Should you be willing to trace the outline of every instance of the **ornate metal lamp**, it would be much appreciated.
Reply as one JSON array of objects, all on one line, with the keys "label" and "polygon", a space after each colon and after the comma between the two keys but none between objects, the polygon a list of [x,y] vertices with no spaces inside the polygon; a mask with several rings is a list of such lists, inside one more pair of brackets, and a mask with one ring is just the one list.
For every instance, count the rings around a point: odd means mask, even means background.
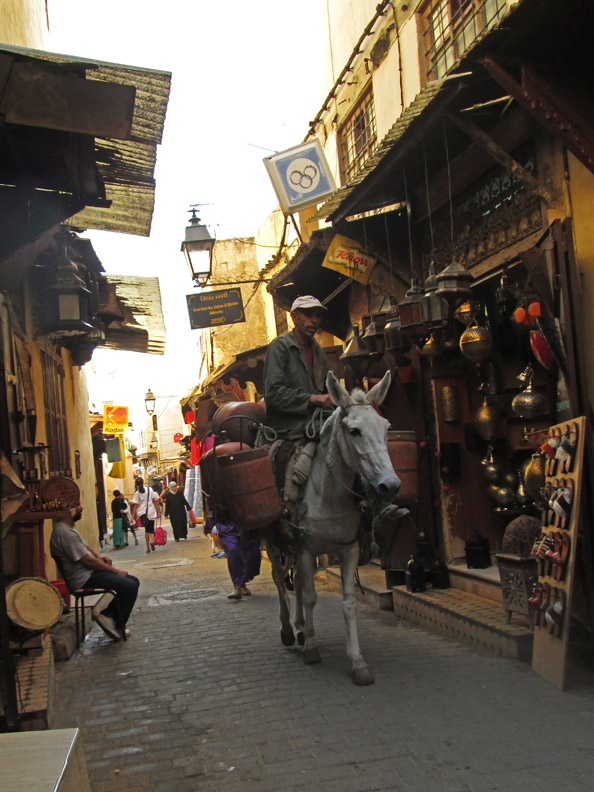
[{"label": "ornate metal lamp", "polygon": [[414,278],[411,281],[411,286],[407,292],[403,301],[398,304],[401,331],[414,340],[424,338],[427,334],[427,327],[423,319],[422,302],[424,295],[423,289],[417,284]]},{"label": "ornate metal lamp", "polygon": [[192,277],[197,285],[204,287],[210,278],[212,269],[212,256],[215,240],[210,234],[207,227],[201,223],[194,206],[191,210],[190,224],[186,227],[185,238],[181,245],[181,250],[184,254],[188,263]]},{"label": "ornate metal lamp", "polygon": [[356,324],[353,328],[353,336],[340,359],[350,368],[359,383],[365,375],[368,369],[370,360],[370,353],[368,348],[362,339],[359,334],[359,328]]},{"label": "ornate metal lamp", "polygon": [[470,299],[472,293],[470,285],[473,280],[473,275],[460,263],[455,259],[436,276],[437,284],[437,291],[438,295],[446,299],[453,311],[463,302]]},{"label": "ornate metal lamp", "polygon": [[429,273],[425,283],[425,292],[421,300],[421,311],[424,324],[428,330],[437,330],[446,326],[451,318],[452,314],[449,304],[438,292],[437,272],[435,262],[432,260],[429,266]]},{"label": "ornate metal lamp", "polygon": [[155,396],[152,392],[150,388],[147,391],[145,398],[145,409],[149,416],[152,416],[154,412],[156,400]]},{"label": "ornate metal lamp", "polygon": [[54,262],[54,281],[42,291],[43,311],[43,331],[54,336],[67,337],[83,335],[89,332],[92,328],[90,321],[90,300],[91,294],[80,274],[77,266],[68,258],[66,242],[60,244],[61,250]]}]

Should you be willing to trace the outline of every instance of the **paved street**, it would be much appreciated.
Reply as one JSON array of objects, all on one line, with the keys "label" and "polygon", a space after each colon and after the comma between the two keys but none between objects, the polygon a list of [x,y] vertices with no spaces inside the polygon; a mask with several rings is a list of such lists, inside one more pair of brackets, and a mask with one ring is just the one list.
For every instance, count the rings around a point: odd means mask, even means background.
[{"label": "paved street", "polygon": [[169,542],[166,548],[147,556],[142,545],[111,553],[116,564],[141,577],[140,598],[129,625],[133,635],[127,643],[113,643],[95,628],[82,649],[68,662],[57,665],[56,727],[81,727],[93,792],[146,789],[152,792],[240,792],[367,792],[387,790],[455,792],[497,790],[546,792],[594,788],[594,675],[581,674],[563,695],[533,673],[527,665],[492,658],[395,620],[393,614],[359,607],[361,648],[377,674],[374,687],[356,688],[350,680],[339,596],[321,590],[316,611],[317,635],[324,663],[305,667],[298,650],[280,646],[277,599],[266,566],[251,586],[254,596],[236,603],[225,598],[231,589],[224,560],[210,559],[210,542],[195,528],[188,542]]}]

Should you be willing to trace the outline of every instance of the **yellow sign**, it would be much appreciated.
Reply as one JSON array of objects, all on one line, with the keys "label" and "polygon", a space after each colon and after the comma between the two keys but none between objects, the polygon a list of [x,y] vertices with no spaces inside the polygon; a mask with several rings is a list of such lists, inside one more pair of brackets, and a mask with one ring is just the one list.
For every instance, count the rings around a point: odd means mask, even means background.
[{"label": "yellow sign", "polygon": [[128,425],[128,408],[124,406],[104,405],[103,430],[103,434],[122,434],[126,432]]},{"label": "yellow sign", "polygon": [[359,243],[344,236],[337,234],[333,239],[327,250],[322,266],[334,270],[363,284],[367,283],[376,260],[363,250]]}]

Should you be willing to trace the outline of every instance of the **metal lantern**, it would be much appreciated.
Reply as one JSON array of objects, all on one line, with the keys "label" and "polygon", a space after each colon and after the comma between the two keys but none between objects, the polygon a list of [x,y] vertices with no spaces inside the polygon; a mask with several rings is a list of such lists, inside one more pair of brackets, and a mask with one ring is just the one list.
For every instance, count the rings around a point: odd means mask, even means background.
[{"label": "metal lantern", "polygon": [[145,398],[145,409],[149,416],[152,416],[154,412],[156,400],[155,396],[152,392],[150,388],[147,391]]},{"label": "metal lantern", "polygon": [[181,245],[181,250],[185,255],[193,280],[200,286],[205,286],[211,276],[212,262],[212,256],[215,240],[210,234],[207,227],[201,223],[193,206],[191,212],[190,225],[186,226],[185,238]]},{"label": "metal lantern", "polygon": [[485,396],[482,404],[475,413],[475,419],[474,424],[477,432],[484,440],[488,442],[492,440],[496,437],[500,421],[500,416],[498,411],[493,405],[489,405]]},{"label": "metal lantern", "polygon": [[363,335],[364,343],[366,344],[370,354],[380,356],[383,354],[385,342],[383,328],[375,321],[371,321],[367,327]]},{"label": "metal lantern", "polygon": [[489,330],[476,324],[466,329],[461,335],[459,343],[460,350],[464,356],[474,363],[480,363],[490,354],[493,344],[492,336]]},{"label": "metal lantern", "polygon": [[446,299],[453,309],[470,298],[472,293],[470,286],[473,280],[473,275],[460,263],[455,260],[436,276],[438,286],[437,291],[440,296]]},{"label": "metal lantern", "polygon": [[419,354],[432,362],[443,353],[443,344],[431,333],[428,339],[420,349]]},{"label": "metal lantern", "polygon": [[411,287],[406,293],[405,298],[398,306],[400,320],[400,324],[402,332],[412,337],[424,337],[427,332],[427,328],[423,320],[422,305],[422,299],[424,296],[424,290],[417,284],[414,277],[411,282]]},{"label": "metal lantern", "polygon": [[358,381],[361,381],[362,377],[366,374],[369,364],[370,358],[369,350],[359,334],[359,327],[355,325],[353,328],[353,336],[347,347],[340,358],[351,370]]},{"label": "metal lantern", "polygon": [[470,326],[473,322],[480,307],[479,303],[473,300],[468,300],[459,305],[454,314],[457,320],[466,327]]},{"label": "metal lantern", "polygon": [[528,383],[526,388],[514,397],[511,404],[512,411],[518,416],[524,418],[530,418],[548,413],[548,402],[545,395],[533,389],[532,385],[533,369],[529,364],[524,371],[518,377],[519,380]]},{"label": "metal lantern", "polygon": [[77,336],[86,333],[92,329],[90,322],[90,300],[91,294],[84,281],[80,276],[78,267],[68,258],[65,245],[55,262],[55,277],[53,283],[42,291],[44,324],[44,331],[49,334],[62,337]]},{"label": "metal lantern", "polygon": [[431,261],[429,268],[429,274],[425,282],[425,292],[421,300],[421,308],[423,320],[428,329],[437,329],[445,326],[448,322],[451,316],[451,311],[448,302],[442,298],[438,293],[438,287],[436,266],[434,261]]},{"label": "metal lantern", "polygon": [[496,301],[504,317],[505,316],[510,316],[517,304],[518,300],[517,291],[513,282],[506,270],[504,270],[501,277],[500,284],[496,291]]},{"label": "metal lantern", "polygon": [[411,343],[410,339],[402,332],[400,320],[395,306],[388,315],[384,330],[385,348],[397,356],[404,353],[410,349]]}]

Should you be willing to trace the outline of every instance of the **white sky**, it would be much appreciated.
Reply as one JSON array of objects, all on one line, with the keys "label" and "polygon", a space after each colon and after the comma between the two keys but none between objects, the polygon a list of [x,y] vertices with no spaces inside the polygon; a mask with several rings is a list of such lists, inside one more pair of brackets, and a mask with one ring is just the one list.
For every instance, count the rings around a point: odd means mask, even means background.
[{"label": "white sky", "polygon": [[167,333],[166,356],[96,350],[91,364],[97,375],[88,377],[91,397],[99,409],[104,399],[129,406],[133,422],[144,418],[144,395],[149,386],[157,396],[181,396],[196,383],[196,331],[190,331],[185,296],[194,290],[180,249],[191,203],[205,203],[201,216],[218,237],[251,236],[277,203],[261,159],[269,153],[249,144],[280,150],[300,143],[330,86],[323,83],[322,70],[328,44],[324,0],[300,0],[299,4],[273,0],[167,0],[103,0],[93,3],[82,0],[50,0],[48,50],[173,73],[163,143],[158,149],[155,210],[150,238],[103,232],[88,233],[107,273],[159,275]]}]

